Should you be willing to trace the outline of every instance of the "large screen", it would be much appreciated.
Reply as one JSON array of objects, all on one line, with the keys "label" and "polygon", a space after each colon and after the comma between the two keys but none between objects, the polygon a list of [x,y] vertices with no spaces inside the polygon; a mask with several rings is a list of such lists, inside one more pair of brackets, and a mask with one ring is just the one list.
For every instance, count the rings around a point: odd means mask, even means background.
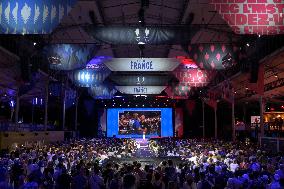
[{"label": "large screen", "polygon": [[107,137],[112,137],[114,136],[118,138],[142,138],[145,133],[145,138],[158,137],[173,137],[172,108],[112,108],[107,110]]}]

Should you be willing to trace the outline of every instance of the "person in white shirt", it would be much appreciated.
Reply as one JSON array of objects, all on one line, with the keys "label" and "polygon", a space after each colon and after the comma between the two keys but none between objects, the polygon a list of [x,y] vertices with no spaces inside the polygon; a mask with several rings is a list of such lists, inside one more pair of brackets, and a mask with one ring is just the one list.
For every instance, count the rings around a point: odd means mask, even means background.
[{"label": "person in white shirt", "polygon": [[239,166],[236,160],[233,160],[233,161],[230,165],[229,167],[231,172],[235,173],[235,172],[239,167]]}]

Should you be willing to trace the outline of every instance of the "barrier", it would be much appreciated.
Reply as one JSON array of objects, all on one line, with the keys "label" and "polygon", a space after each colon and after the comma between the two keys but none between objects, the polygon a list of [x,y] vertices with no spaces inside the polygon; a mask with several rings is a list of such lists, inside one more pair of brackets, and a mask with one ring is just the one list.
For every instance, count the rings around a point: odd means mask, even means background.
[{"label": "barrier", "polygon": [[0,132],[0,149],[10,149],[13,147],[17,147],[17,145],[22,145],[32,143],[37,143],[40,145],[47,143],[60,141],[64,141],[64,131],[45,131],[47,132],[41,131],[37,131],[33,132]]},{"label": "barrier", "polygon": [[267,137],[262,137],[260,140],[260,144],[263,149],[266,150],[271,150],[277,152],[284,152],[284,138]]}]

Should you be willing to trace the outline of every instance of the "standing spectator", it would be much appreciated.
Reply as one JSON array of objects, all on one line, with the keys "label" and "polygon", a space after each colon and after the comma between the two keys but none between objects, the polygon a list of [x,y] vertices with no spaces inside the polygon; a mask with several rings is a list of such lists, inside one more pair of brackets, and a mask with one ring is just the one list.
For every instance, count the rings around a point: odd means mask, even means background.
[{"label": "standing spectator", "polygon": [[92,173],[89,179],[89,183],[90,189],[104,189],[105,187],[103,178],[100,175],[100,173],[99,168],[97,164],[95,164],[93,172],[93,175]]}]

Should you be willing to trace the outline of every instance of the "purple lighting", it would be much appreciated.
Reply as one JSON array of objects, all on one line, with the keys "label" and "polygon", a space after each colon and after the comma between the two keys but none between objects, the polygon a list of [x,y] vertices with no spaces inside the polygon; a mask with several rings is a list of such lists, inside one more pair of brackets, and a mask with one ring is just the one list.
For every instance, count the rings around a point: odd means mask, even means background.
[{"label": "purple lighting", "polygon": [[9,103],[11,108],[13,108],[15,106],[15,102],[12,100],[11,99],[10,103]]},{"label": "purple lighting", "polygon": [[41,98],[36,98],[38,97],[32,99],[32,104],[35,105],[43,105],[43,99]]},{"label": "purple lighting", "polygon": [[86,66],[87,69],[97,69],[102,70],[106,69],[106,68],[103,63],[105,61],[111,59],[111,57],[105,56],[99,56],[95,57],[88,62]]}]

